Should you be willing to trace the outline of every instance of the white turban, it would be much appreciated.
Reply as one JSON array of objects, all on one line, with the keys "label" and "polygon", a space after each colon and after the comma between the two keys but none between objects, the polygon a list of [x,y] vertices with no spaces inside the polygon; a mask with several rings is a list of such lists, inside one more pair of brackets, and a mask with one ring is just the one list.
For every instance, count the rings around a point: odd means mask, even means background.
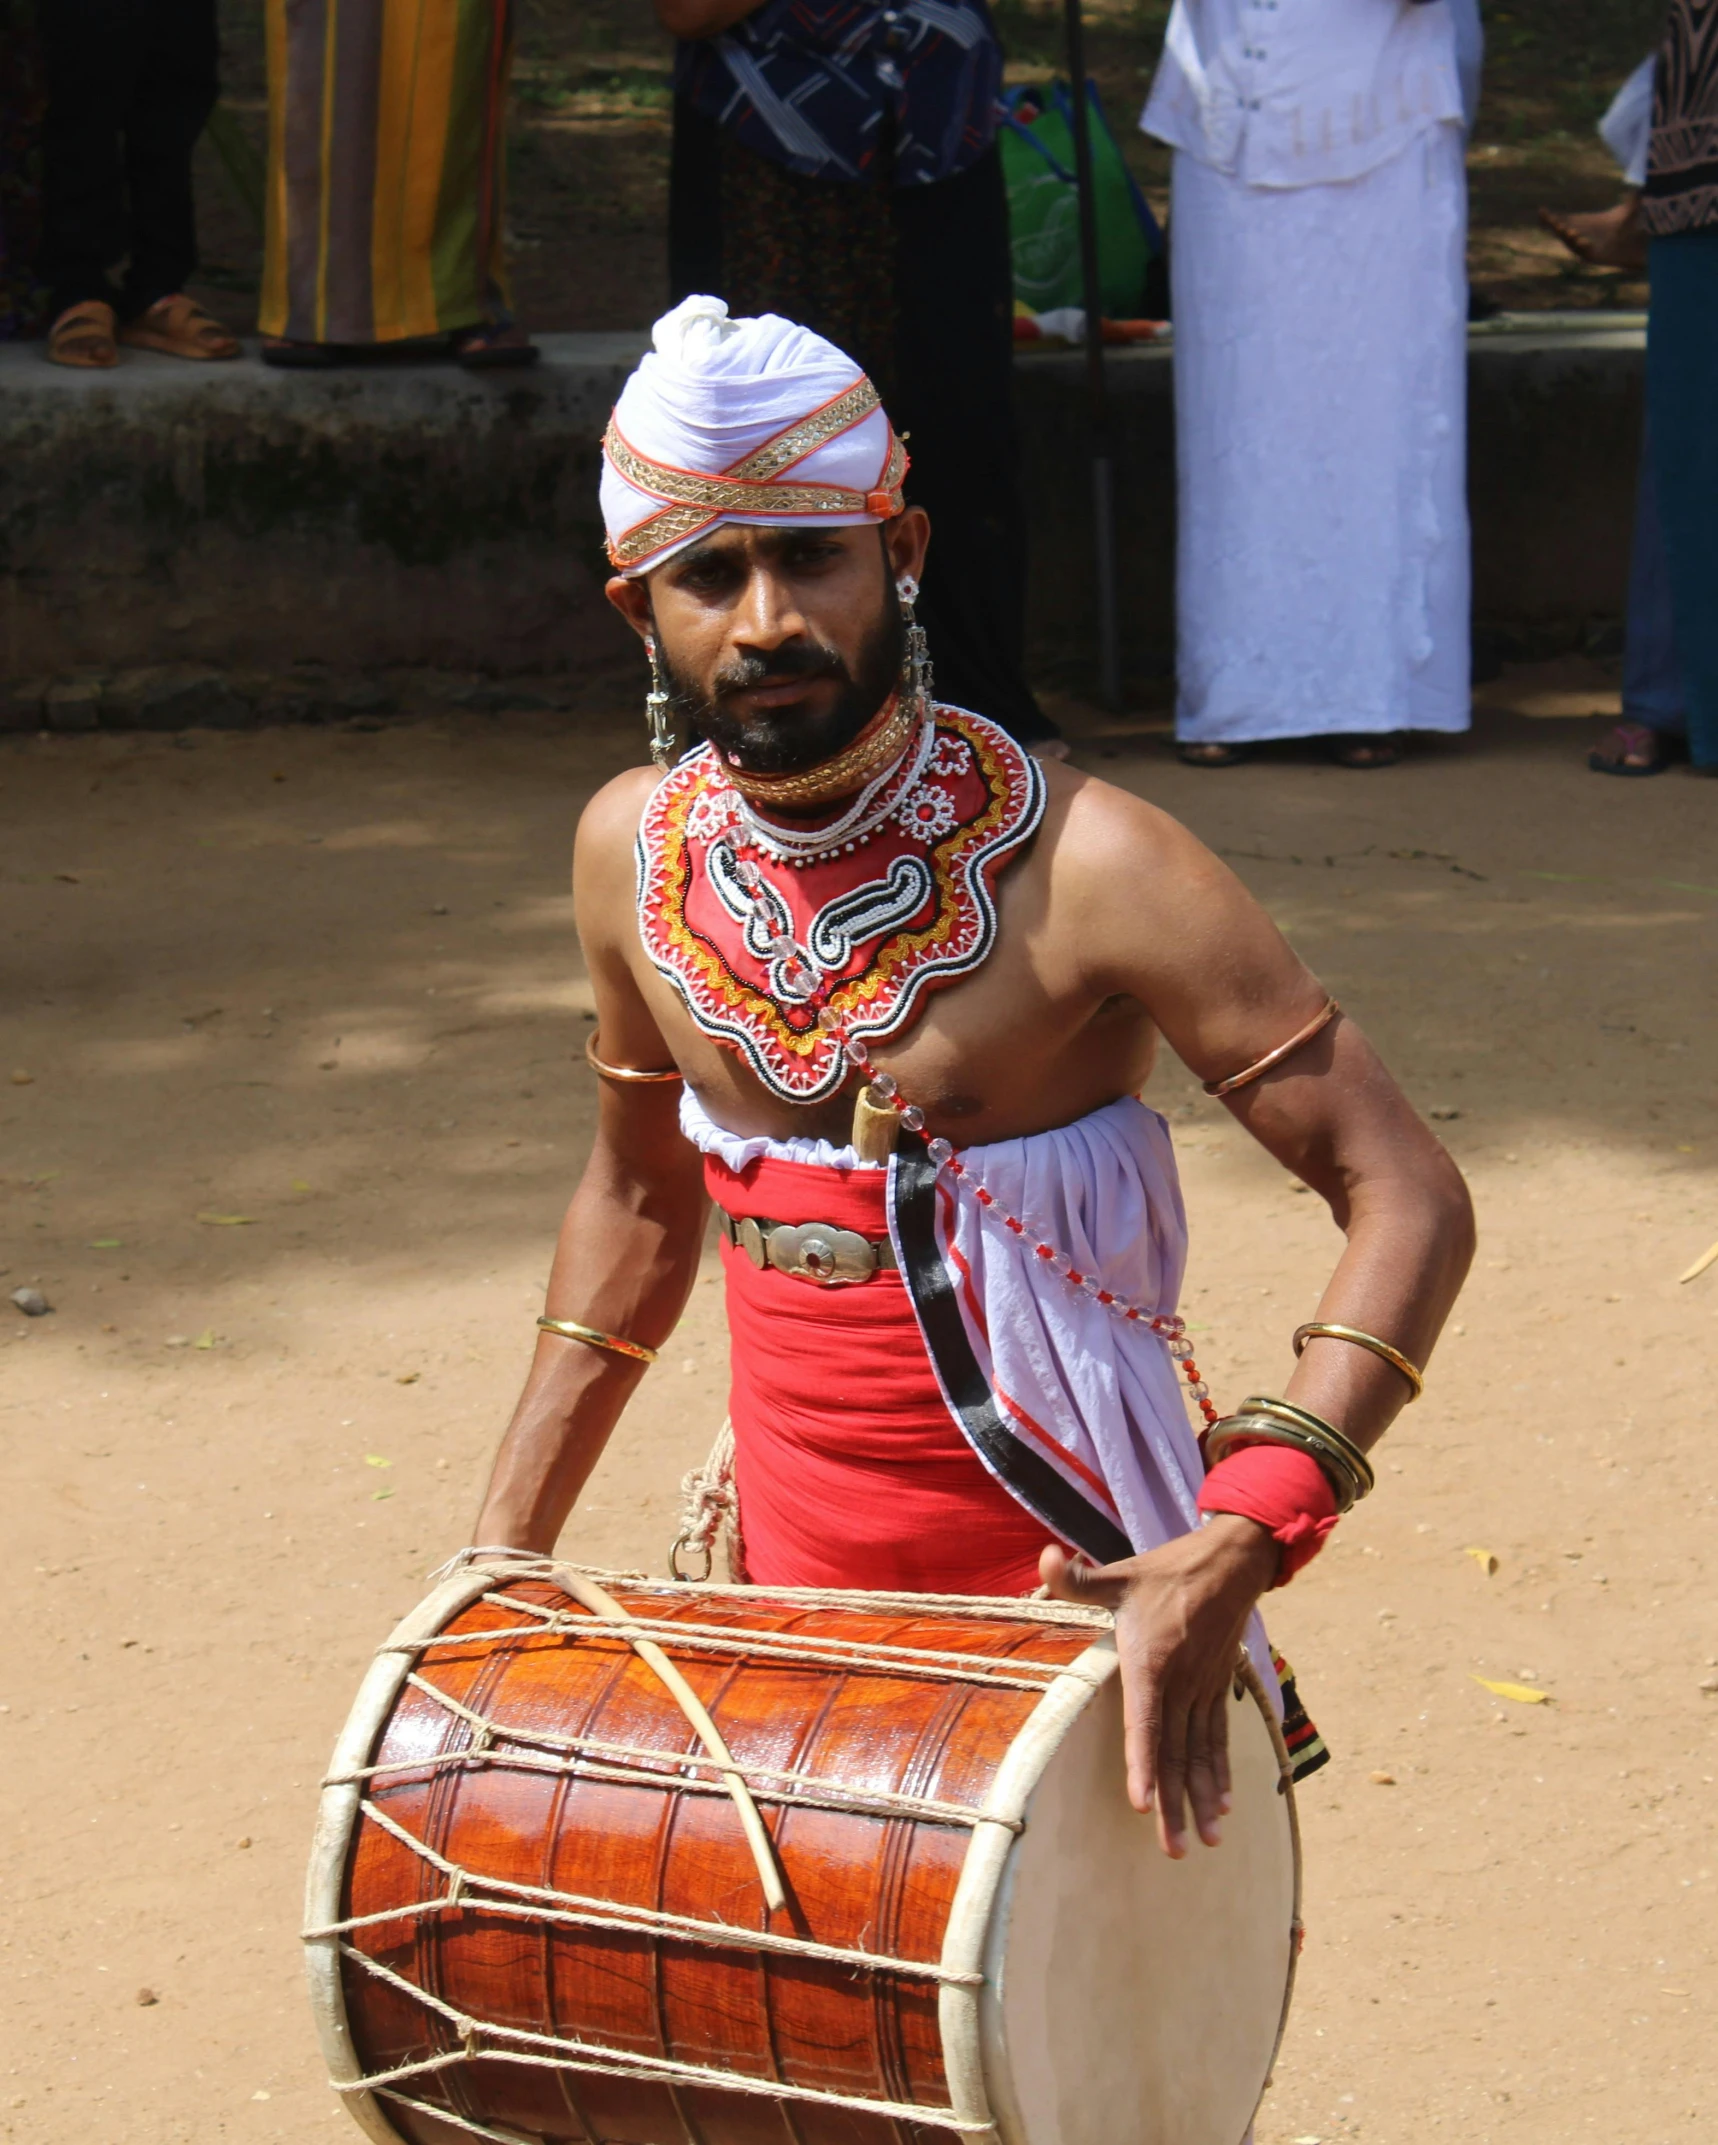
[{"label": "white turban", "polygon": [[692,295],[655,324],[652,348],[625,384],[605,435],[601,495],[610,559],[628,577],[645,573],[724,522],[774,526],[851,526],[880,522],[900,513],[907,457],[870,382],[849,357],[811,331],[774,315],[734,320],[721,299]]}]

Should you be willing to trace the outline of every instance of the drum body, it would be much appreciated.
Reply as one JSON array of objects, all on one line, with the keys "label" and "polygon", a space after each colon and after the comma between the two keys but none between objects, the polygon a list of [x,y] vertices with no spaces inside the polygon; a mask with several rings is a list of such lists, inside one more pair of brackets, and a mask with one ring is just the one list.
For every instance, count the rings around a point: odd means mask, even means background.
[{"label": "drum body", "polygon": [[[1115,1653],[1105,1617],[1048,1603],[956,1601],[611,1581],[613,1616],[580,1605],[571,1569],[543,1564],[460,1574],[405,1620],[373,1663],[324,1788],[306,1903],[311,1991],[332,2080],[373,2139],[447,2145],[475,2136],[516,2145],[828,2145],[1240,2145],[1264,2088],[1285,2017],[1298,1941],[1298,1847],[1282,1742],[1260,1696],[1238,1693],[1230,1719],[1235,1801],[1222,1846],[1170,1863],[1125,1797]],[[713,1747],[651,1661],[651,1641],[676,1665],[720,1733]],[[787,1904],[770,1910],[761,1873],[773,1861]]]}]

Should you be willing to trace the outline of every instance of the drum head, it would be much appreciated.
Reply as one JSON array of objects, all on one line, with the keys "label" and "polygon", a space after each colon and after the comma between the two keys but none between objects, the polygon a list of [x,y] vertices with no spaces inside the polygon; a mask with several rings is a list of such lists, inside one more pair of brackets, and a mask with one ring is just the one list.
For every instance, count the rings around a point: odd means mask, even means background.
[{"label": "drum head", "polygon": [[1234,1805],[1215,1850],[1195,1841],[1179,1864],[1160,1852],[1155,1821],[1134,1812],[1125,1794],[1119,1678],[1112,1676],[1072,1722],[1026,1806],[1026,1827],[1011,1851],[990,1920],[981,2026],[985,2078],[1004,2145],[1241,2145],[1269,2078],[1292,1980],[1296,1943],[1298,1852],[1291,1796],[1282,1790],[1279,1743],[1252,1693],[1231,1700],[1229,1729]]}]

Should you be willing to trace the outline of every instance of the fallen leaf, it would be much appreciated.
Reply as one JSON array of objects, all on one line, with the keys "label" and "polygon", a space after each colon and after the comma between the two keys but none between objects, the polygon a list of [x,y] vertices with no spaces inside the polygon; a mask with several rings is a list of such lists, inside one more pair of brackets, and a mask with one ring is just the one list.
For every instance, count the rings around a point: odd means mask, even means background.
[{"label": "fallen leaf", "polygon": [[209,1211],[199,1211],[195,1218],[201,1223],[214,1226],[242,1226],[253,1225],[257,1218],[239,1214],[222,1214]]},{"label": "fallen leaf", "polygon": [[1549,1693],[1523,1684],[1489,1679],[1475,1674],[1470,1678],[1494,1695],[1514,1702],[1526,1704],[1543,1704],[1549,1702]]},{"label": "fallen leaf", "polygon": [[139,1988],[134,2001],[140,2006],[145,2007],[153,2006],[159,2003],[159,1997],[154,1990],[146,1986]]},{"label": "fallen leaf", "polygon": [[34,1083],[34,1075],[21,1067],[13,1070],[10,1077],[12,1084],[21,1086]]},{"label": "fallen leaf", "polygon": [[396,1375],[395,1382],[404,1385],[409,1385],[419,1381],[421,1373],[414,1371]]},{"label": "fallen leaf", "polygon": [[56,880],[74,885],[81,883],[79,876],[68,872],[61,871],[54,874]]},{"label": "fallen leaf", "polygon": [[365,1464],[375,1468],[390,1469],[393,1463],[390,1459],[376,1454],[365,1454]]},{"label": "fallen leaf", "polygon": [[102,1250],[122,1248],[122,1240],[116,1239],[99,1239],[90,1241],[89,1248]]},{"label": "fallen leaf", "polygon": [[1697,1278],[1715,1263],[1718,1263],[1718,1242],[1715,1242],[1679,1276],[1679,1283],[1687,1283]]},{"label": "fallen leaf", "polygon": [[218,1337],[213,1328],[204,1331],[191,1345],[200,1350],[211,1350],[218,1345]]},{"label": "fallen leaf", "polygon": [[394,1494],[393,1488],[389,1486],[372,1493],[371,1501],[383,1501],[391,1498]]},{"label": "fallen leaf", "polygon": [[249,1849],[253,1843],[249,1835],[240,1837],[236,1843],[237,1848],[241,1850]]},{"label": "fallen leaf", "polygon": [[1386,1771],[1374,1770],[1369,1775],[1370,1782],[1375,1785],[1392,1787],[1397,1784],[1395,1776]]},{"label": "fallen leaf", "polygon": [[1496,1555],[1483,1547],[1467,1546],[1463,1553],[1477,1563],[1484,1574],[1488,1577],[1495,1575],[1499,1567]]},{"label": "fallen leaf", "polygon": [[291,1188],[294,1192],[302,1193],[311,1191],[312,1187],[308,1180],[296,1179],[292,1181]]}]

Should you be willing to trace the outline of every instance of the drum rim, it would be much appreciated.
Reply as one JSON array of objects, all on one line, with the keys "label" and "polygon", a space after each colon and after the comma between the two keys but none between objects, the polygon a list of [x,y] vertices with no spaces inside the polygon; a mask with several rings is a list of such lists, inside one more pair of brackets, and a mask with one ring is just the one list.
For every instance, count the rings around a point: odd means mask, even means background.
[{"label": "drum rim", "polygon": [[[997,2118],[989,2083],[996,2065],[1007,2060],[999,2051],[1000,2010],[993,1967],[995,1914],[1028,1802],[1072,1726],[1120,1666],[1113,1636],[1105,1635],[1069,1664],[1026,1720],[996,1774],[983,1808],[1001,1823],[975,1829],[945,1932],[942,1965],[985,1974],[980,1987],[944,1985],[938,1997],[945,2063],[954,2113],[990,2123],[989,2135],[972,2138],[969,2145],[1020,2145],[1011,2126]],[[1235,1675],[1257,1705],[1277,1760],[1280,1794],[1286,1806],[1292,1873],[1289,1953],[1281,2006],[1259,2093],[1236,2145],[1244,2145],[1273,2079],[1292,2006],[1303,1933],[1303,1857],[1292,1762],[1274,1706],[1245,1647]]]},{"label": "drum rim", "polygon": [[[372,1763],[374,1750],[415,1660],[417,1644],[435,1635],[497,1582],[496,1570],[468,1568],[442,1582],[396,1625],[372,1659],[334,1749],[320,1797],[306,1884],[304,1929],[325,1929],[340,1920],[342,1895],[362,1788],[347,1777]],[[303,1943],[311,2009],[330,2083],[357,2124],[376,2145],[410,2145],[373,2092],[351,2089],[365,2076],[351,2033],[337,1936],[306,1936]]]},{"label": "drum rim", "polygon": [[[1119,1667],[1113,1636],[1105,1634],[1064,1667],[1023,1723],[997,1769],[983,1803],[984,1819],[974,1828],[946,1925],[941,1961],[943,1968],[965,1974],[983,1973],[997,1904],[1028,1801],[1074,1722]],[[962,2120],[988,2124],[984,2134],[966,2134],[974,2145],[1004,2145],[992,2100],[988,1987],[945,1982],[939,1992],[939,2023],[952,2112]]]}]

